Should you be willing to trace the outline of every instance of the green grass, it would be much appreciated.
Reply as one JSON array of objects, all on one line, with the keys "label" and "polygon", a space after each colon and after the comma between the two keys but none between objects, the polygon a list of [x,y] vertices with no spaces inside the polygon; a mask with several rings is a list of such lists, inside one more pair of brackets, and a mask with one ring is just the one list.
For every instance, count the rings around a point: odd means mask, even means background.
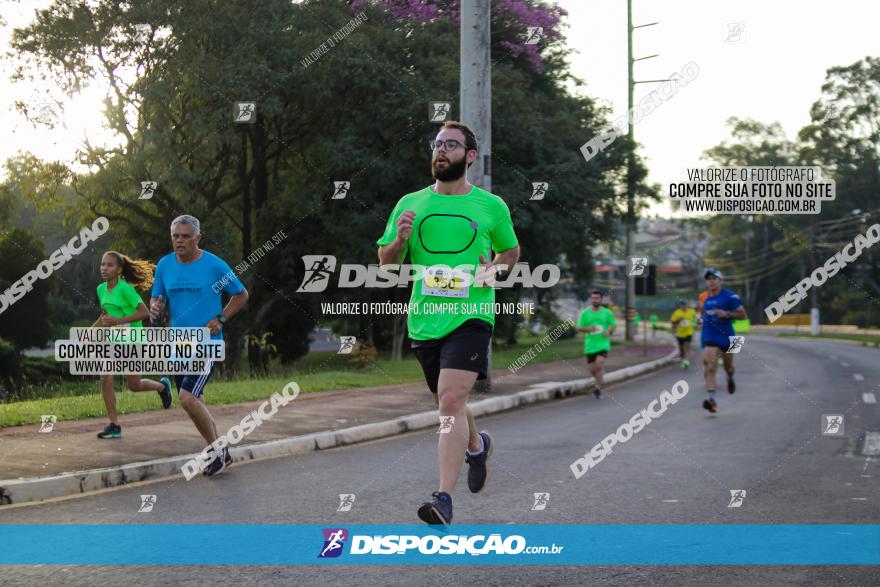
[{"label": "green grass", "polygon": [[789,337],[801,337],[829,339],[847,340],[865,343],[865,345],[880,344],[880,335],[841,334],[830,333],[824,334],[814,337],[808,333],[779,333],[778,336]]},{"label": "green grass", "polygon": [[[357,372],[349,363],[350,355],[339,355],[332,351],[311,353],[297,362],[293,368],[277,369],[267,377],[257,378],[246,376],[233,380],[225,380],[216,376],[209,384],[208,393],[210,405],[230,404],[267,399],[273,392],[280,391],[289,381],[296,381],[303,393],[419,382],[423,376],[418,362],[407,352],[403,361],[393,361],[382,357],[371,367]],[[0,404],[0,427],[39,423],[41,415],[56,415],[60,421],[104,416],[106,412],[98,387],[98,377],[90,380],[69,383],[69,393],[47,398]],[[155,392],[130,392],[125,386],[123,377],[116,380],[118,414],[122,415],[162,409],[158,396]],[[582,357],[583,337],[557,340],[537,354],[531,363],[541,363]],[[529,335],[520,338],[518,344],[510,348],[492,350],[494,368],[503,368],[512,363],[525,351],[540,340],[542,336]],[[53,388],[52,393],[61,394],[63,390]]]}]

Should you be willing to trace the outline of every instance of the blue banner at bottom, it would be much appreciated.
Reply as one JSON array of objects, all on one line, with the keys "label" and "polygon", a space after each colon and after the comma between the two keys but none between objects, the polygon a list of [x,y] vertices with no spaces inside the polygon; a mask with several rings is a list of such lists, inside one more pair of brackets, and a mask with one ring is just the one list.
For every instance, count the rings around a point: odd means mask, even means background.
[{"label": "blue banner at bottom", "polygon": [[880,565],[880,525],[461,525],[442,529],[418,525],[228,525],[150,524],[40,525],[0,524],[0,564],[119,565],[207,565],[392,564],[673,565]]}]

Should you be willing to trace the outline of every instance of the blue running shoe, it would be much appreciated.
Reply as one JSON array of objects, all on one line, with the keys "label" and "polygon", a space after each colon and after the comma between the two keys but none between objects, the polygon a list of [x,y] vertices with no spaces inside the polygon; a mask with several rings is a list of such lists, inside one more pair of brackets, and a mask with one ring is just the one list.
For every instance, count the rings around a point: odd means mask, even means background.
[{"label": "blue running shoe", "polygon": [[164,387],[164,389],[158,392],[162,401],[163,409],[169,409],[172,405],[171,382],[167,377],[162,377],[160,380]]},{"label": "blue running shoe", "polygon": [[492,439],[489,433],[483,430],[479,433],[482,438],[483,444],[483,451],[475,455],[465,452],[465,462],[469,464],[468,479],[468,487],[472,493],[478,493],[483,490],[485,484],[489,477],[488,458],[491,456],[494,446]]},{"label": "blue running shoe", "polygon": [[122,438],[122,430],[120,425],[111,423],[106,426],[102,431],[97,433],[97,437],[103,439],[118,438]]},{"label": "blue running shoe", "polygon": [[417,512],[420,519],[430,525],[443,525],[445,526],[450,524],[453,516],[452,511],[452,498],[447,492],[433,492],[434,501],[428,502],[424,502]]}]

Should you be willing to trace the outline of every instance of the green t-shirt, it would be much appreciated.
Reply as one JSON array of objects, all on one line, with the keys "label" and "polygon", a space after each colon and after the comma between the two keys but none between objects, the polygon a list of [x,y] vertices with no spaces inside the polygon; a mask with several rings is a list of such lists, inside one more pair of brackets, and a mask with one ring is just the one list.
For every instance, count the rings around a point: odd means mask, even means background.
[{"label": "green t-shirt", "polygon": [[[143,303],[141,297],[133,286],[119,278],[115,287],[109,290],[105,281],[97,286],[97,294],[101,307],[109,316],[119,318],[135,313],[139,304]],[[142,328],[142,322],[138,321],[127,324],[133,328]]]},{"label": "green t-shirt", "polygon": [[[494,288],[475,285],[473,278],[475,266],[480,266],[479,255],[490,261],[493,257],[491,251],[502,252],[518,246],[508,206],[501,198],[475,186],[467,195],[444,195],[436,193],[430,186],[401,198],[390,215],[383,236],[376,242],[380,247],[389,244],[397,237],[397,218],[407,209],[415,212],[413,230],[406,247],[412,265],[425,267],[425,272],[414,277],[408,317],[409,337],[415,340],[441,339],[469,319],[478,318],[494,325]],[[466,286],[461,273],[469,275],[470,285]]]},{"label": "green t-shirt", "polygon": [[579,327],[593,327],[595,331],[586,333],[584,343],[584,354],[590,354],[602,351],[609,351],[611,346],[611,341],[605,335],[609,328],[616,326],[616,320],[612,311],[605,307],[601,307],[594,311],[591,307],[587,307],[580,315],[577,325]]}]

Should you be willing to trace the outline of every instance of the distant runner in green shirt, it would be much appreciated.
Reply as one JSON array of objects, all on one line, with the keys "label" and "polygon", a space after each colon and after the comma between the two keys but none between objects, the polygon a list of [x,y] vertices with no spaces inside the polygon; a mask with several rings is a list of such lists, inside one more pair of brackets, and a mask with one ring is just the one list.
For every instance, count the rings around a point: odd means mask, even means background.
[{"label": "distant runner in green shirt", "polygon": [[596,382],[594,393],[597,399],[603,399],[604,375],[604,364],[611,347],[611,337],[617,322],[612,311],[602,305],[603,293],[594,289],[591,293],[591,306],[582,311],[577,324],[577,331],[586,333],[584,341],[584,353],[587,359],[588,367]]},{"label": "distant runner in green shirt", "polygon": [[389,218],[384,233],[378,242],[380,265],[400,265],[409,252],[411,264],[424,270],[414,279],[408,325],[413,350],[422,367],[427,384],[438,403],[441,423],[438,445],[440,475],[439,488],[418,510],[419,517],[427,523],[448,525],[452,519],[452,493],[458,479],[463,460],[469,463],[468,486],[473,494],[482,491],[488,476],[488,459],[494,447],[489,432],[478,432],[466,400],[477,378],[485,379],[488,369],[488,355],[494,323],[494,288],[497,274],[515,266],[520,251],[508,207],[501,198],[467,182],[466,170],[478,157],[478,146],[473,130],[458,122],[450,121],[444,124],[431,144],[433,185],[400,198]]},{"label": "distant runner in green shirt", "polygon": [[[101,309],[101,314],[92,326],[123,328],[142,328],[142,320],[150,314],[135,286],[149,290],[153,280],[153,270],[155,266],[147,261],[132,259],[116,251],[108,251],[102,257],[100,271],[103,281],[97,288],[97,295]],[[113,375],[101,375],[100,384],[103,398],[110,422],[97,436],[102,439],[119,438],[123,435],[118,421]],[[159,393],[164,409],[170,408],[172,401],[170,380],[164,376],[160,382],[141,378],[137,375],[127,375],[128,388],[133,392],[154,391]]]}]

